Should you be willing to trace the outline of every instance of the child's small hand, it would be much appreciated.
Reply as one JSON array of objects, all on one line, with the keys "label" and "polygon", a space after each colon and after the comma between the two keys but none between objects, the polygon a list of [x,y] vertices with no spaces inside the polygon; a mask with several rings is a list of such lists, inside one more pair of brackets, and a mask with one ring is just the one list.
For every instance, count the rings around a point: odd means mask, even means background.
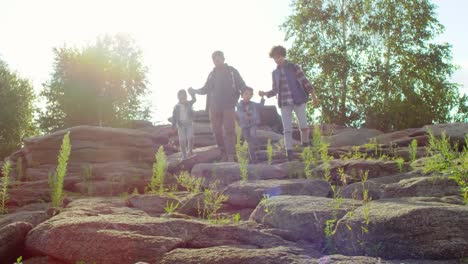
[{"label": "child's small hand", "polygon": [[263,98],[266,94],[264,91],[260,91],[258,92],[259,96]]}]

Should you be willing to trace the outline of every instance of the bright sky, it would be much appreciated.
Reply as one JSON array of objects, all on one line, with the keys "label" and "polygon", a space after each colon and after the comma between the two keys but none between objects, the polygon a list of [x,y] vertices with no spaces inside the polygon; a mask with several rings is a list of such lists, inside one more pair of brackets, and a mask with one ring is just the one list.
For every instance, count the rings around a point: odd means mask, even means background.
[{"label": "bright sky", "polygon": [[[173,105],[177,102],[176,95],[177,90],[191,87],[198,88],[202,86],[212,68],[211,54],[215,49],[224,51],[227,63],[237,68],[248,85],[257,90],[265,90],[271,88],[271,71],[275,66],[273,61],[268,58],[268,51],[274,45],[281,44],[288,47],[284,40],[284,32],[279,30],[279,26],[290,13],[289,0],[181,0],[177,1],[109,0],[83,0],[79,1],[59,0],[0,0],[0,58],[8,63],[10,67],[22,76],[31,80],[37,93],[42,89],[42,85],[52,72],[53,53],[51,48],[65,45],[80,47],[95,40],[97,36],[104,34],[129,33],[143,51],[144,63],[148,66],[153,114],[152,120],[165,122],[171,113]],[[437,0],[439,21],[446,26],[446,31],[439,40],[453,44],[454,62],[462,67],[454,77],[454,81],[464,84],[464,91],[468,93],[468,36],[464,33],[468,18],[462,11],[468,10],[468,1],[460,0]],[[204,97],[200,97],[195,109],[205,109]],[[275,99],[269,99],[266,104],[275,104]],[[256,95],[253,100],[260,100]]]}]

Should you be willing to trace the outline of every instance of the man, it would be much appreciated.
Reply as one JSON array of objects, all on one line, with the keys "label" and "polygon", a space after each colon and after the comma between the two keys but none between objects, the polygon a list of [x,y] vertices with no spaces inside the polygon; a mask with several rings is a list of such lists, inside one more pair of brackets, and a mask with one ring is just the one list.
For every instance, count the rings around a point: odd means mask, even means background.
[{"label": "man", "polygon": [[202,88],[198,89],[189,88],[189,92],[203,95],[207,94],[207,104],[206,108],[209,113],[211,125],[215,136],[216,142],[222,153],[222,161],[228,161],[233,162],[235,155],[235,117],[236,119],[235,107],[241,93],[246,87],[245,83],[237,70],[233,67],[226,64],[223,52],[219,51],[215,51],[212,55],[212,59],[215,66],[209,75],[205,84]]},{"label": "man", "polygon": [[276,62],[277,67],[273,72],[273,89],[267,92],[261,90],[258,95],[270,97],[278,95],[278,105],[281,110],[282,121],[284,130],[284,138],[288,159],[292,161],[293,149],[292,126],[292,112],[294,111],[298,119],[301,133],[301,141],[304,146],[309,146],[309,130],[307,122],[306,106],[309,93],[313,101],[314,107],[318,107],[318,101],[312,86],[303,73],[301,67],[286,60],[286,49],[281,46],[276,46],[271,49],[269,56]]}]

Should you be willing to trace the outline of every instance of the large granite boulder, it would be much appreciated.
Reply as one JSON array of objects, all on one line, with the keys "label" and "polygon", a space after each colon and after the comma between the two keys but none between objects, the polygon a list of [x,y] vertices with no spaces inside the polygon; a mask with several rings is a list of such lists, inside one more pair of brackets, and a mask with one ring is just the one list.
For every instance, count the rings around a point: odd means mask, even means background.
[{"label": "large granite boulder", "polygon": [[409,164],[400,164],[395,161],[371,160],[358,160],[352,159],[347,161],[339,160],[333,160],[328,164],[323,164],[311,170],[313,175],[317,177],[323,177],[328,166],[331,174],[332,180],[336,183],[342,184],[338,170],[342,168],[347,179],[347,183],[359,182],[364,176],[367,171],[368,179],[369,179],[398,174],[402,172],[408,171],[410,168]]},{"label": "large granite boulder", "polygon": [[293,264],[313,264],[317,263],[315,257],[319,256],[318,252],[314,251],[307,251],[297,248],[279,247],[263,249],[255,248],[244,248],[228,246],[223,246],[219,247],[214,247],[198,249],[180,248],[165,254],[160,264],[177,264],[181,263],[192,264],[206,263],[215,264],[234,264],[245,263],[268,264],[282,264],[286,263]]},{"label": "large granite boulder", "polygon": [[383,134],[383,132],[373,129],[360,128],[362,129],[355,129],[347,131],[331,136],[326,139],[329,143],[331,147],[354,146],[354,145],[358,146],[367,143],[369,139],[377,137],[379,135]]},{"label": "large granite boulder", "polygon": [[347,212],[352,211],[355,207],[360,205],[359,201],[344,199],[341,202],[339,208],[337,208],[334,200],[329,198],[308,196],[277,196],[265,200],[260,203],[252,214],[250,219],[254,221],[276,229],[284,229],[288,231],[288,238],[296,240],[306,240],[313,244],[318,248],[322,248],[325,241],[325,229],[327,220],[338,219],[344,216]]},{"label": "large granite boulder", "polygon": [[72,149],[70,156],[70,163],[92,163],[122,161],[150,161],[154,160],[154,154],[159,146],[168,143],[169,138],[165,135],[154,135],[140,130],[132,129],[86,126],[78,126],[67,129],[58,131],[48,135],[24,139],[26,156],[29,164],[33,164],[37,165],[44,164],[53,164],[57,162],[57,155],[59,152],[63,137],[69,131]]},{"label": "large granite boulder", "polygon": [[[399,199],[383,199],[371,202],[366,206],[359,207],[352,214],[348,214],[339,221],[336,230],[334,241],[339,253],[347,255],[372,255],[387,258],[454,259],[468,256],[468,207],[463,205],[455,205],[443,203],[437,198],[401,198]],[[368,217],[369,225],[365,224]]]},{"label": "large granite boulder", "polygon": [[184,160],[181,160],[182,156],[181,152],[170,155],[167,157],[169,165],[169,172],[176,172],[182,170],[191,171],[194,166],[199,163],[210,163],[215,161],[219,159],[221,154],[220,149],[216,146],[207,146],[209,147],[196,148],[192,151],[194,155]]},{"label": "large granite boulder", "polygon": [[442,133],[445,133],[446,136],[450,138],[453,144],[458,143],[461,145],[466,145],[465,137],[468,132],[468,123],[450,123],[446,124],[427,125],[420,129],[419,129],[412,134],[414,136],[427,133],[431,130],[435,137],[441,137]]},{"label": "large granite boulder", "polygon": [[446,176],[433,176],[431,177],[418,177],[406,179],[402,180],[397,183],[389,184],[384,187],[382,198],[414,197],[440,197],[451,196],[460,194],[460,188],[458,184],[453,180]]},{"label": "large granite boulder", "polygon": [[151,263],[157,263],[163,258],[165,254],[177,248],[209,248],[227,245],[242,248],[252,248],[263,249],[276,248],[281,246],[294,247],[294,243],[284,240],[277,236],[261,232],[252,226],[236,224],[232,225],[212,225],[207,222],[177,219],[152,217],[140,210],[126,207],[124,201],[117,199],[92,198],[76,200],[70,203],[61,213],[37,226],[28,233],[26,240],[26,249],[34,255],[46,255],[66,263],[75,263],[79,261],[93,262],[105,264],[109,263],[134,263],[139,261]]},{"label": "large granite boulder", "polygon": [[6,263],[12,260],[20,254],[25,240],[26,235],[32,228],[32,224],[24,222],[16,222],[9,224],[0,228],[0,260],[2,260],[2,263]]},{"label": "large granite boulder", "polygon": [[285,180],[263,180],[243,182],[237,182],[230,185],[225,189],[223,193],[228,196],[228,203],[234,206],[242,208],[255,208],[260,202],[263,197],[268,196],[270,197],[282,195],[304,195],[326,197],[330,194],[331,190],[330,184],[324,180],[316,179],[289,179]]},{"label": "large granite boulder", "polygon": [[[228,162],[226,163],[201,163],[194,166],[191,172],[192,175],[198,178],[204,178],[204,184],[206,188],[213,183],[217,183],[218,188],[225,187],[234,182],[241,180],[239,164],[232,162]],[[275,165],[257,164],[249,164],[247,167],[249,181],[250,180],[284,179],[287,177],[287,172]]]}]

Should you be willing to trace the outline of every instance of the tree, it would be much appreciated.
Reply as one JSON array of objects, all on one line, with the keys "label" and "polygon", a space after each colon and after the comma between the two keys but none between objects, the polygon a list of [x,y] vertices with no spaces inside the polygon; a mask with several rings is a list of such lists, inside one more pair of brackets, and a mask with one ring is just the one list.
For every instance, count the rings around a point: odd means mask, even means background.
[{"label": "tree", "polygon": [[443,31],[443,26],[436,20],[435,7],[429,0],[373,0],[368,2],[371,7],[366,29],[375,41],[370,45],[369,62],[366,72],[366,79],[370,81],[362,89],[363,93],[367,91],[372,92],[373,97],[368,97],[366,109],[361,109],[366,113],[365,118],[366,125],[384,130],[392,130],[413,127],[418,127],[435,122],[439,123],[451,121],[451,112],[457,105],[459,96],[458,85],[448,81],[456,68],[451,62],[451,47],[447,44],[435,44],[430,41]]},{"label": "tree", "polygon": [[35,97],[31,83],[26,79],[22,78],[8,68],[7,64],[0,60],[0,103],[1,107],[0,116],[0,158],[3,158],[9,155],[16,150],[20,148],[24,137],[32,136],[37,131],[33,119],[34,109],[33,105]]},{"label": "tree", "polygon": [[326,121],[344,125],[356,122],[356,115],[353,111],[353,105],[352,94],[360,85],[359,77],[363,54],[366,45],[364,41],[361,21],[364,14],[364,7],[361,0],[299,0],[294,3],[294,12],[282,26],[287,31],[286,39],[294,38],[293,46],[289,52],[289,58],[300,64],[314,82],[322,109],[322,118]]},{"label": "tree", "polygon": [[295,8],[293,13],[283,25],[288,37],[294,40],[290,58],[300,63],[307,72],[316,85],[322,109],[322,120],[329,122],[348,125],[362,125],[386,131],[411,127],[416,127],[435,122],[446,122],[451,120],[451,112],[456,106],[459,100],[458,85],[449,81],[456,67],[451,62],[451,47],[447,44],[435,44],[430,41],[444,29],[435,18],[435,6],[428,0],[298,0],[293,3]]},{"label": "tree", "polygon": [[98,38],[96,43],[82,49],[76,49],[64,47],[54,49],[55,56],[54,71],[51,80],[47,82],[41,95],[47,99],[46,111],[40,114],[41,128],[47,131],[78,125],[92,125],[121,126],[127,121],[135,119],[149,119],[149,107],[143,98],[148,92],[146,74],[147,70],[141,61],[141,52],[135,45],[132,39],[124,35],[117,35],[112,37],[108,36]]}]

